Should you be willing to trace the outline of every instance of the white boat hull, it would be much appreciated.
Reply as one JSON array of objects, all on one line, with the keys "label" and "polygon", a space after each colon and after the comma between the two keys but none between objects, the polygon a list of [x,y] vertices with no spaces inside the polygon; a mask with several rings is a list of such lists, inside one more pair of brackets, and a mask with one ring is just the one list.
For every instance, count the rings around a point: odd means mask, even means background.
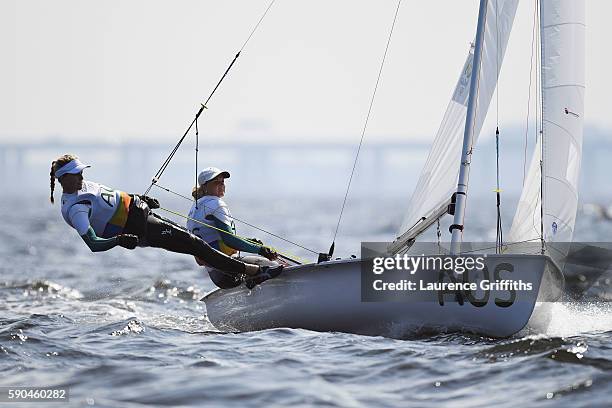
[{"label": "white boat hull", "polygon": [[[404,338],[425,332],[450,332],[455,331],[475,333],[493,337],[508,337],[524,328],[531,316],[536,302],[552,301],[560,296],[563,283],[563,277],[548,257],[540,255],[487,255],[486,262],[488,270],[493,272],[500,263],[510,263],[515,267],[510,277],[514,280],[529,282],[533,285],[531,291],[517,291],[514,301],[509,305],[500,306],[495,300],[508,299],[508,291],[491,290],[487,301],[476,305],[465,298],[461,306],[458,296],[445,294],[442,303],[438,292],[430,292],[427,299],[423,298],[423,292],[419,292],[419,299],[389,302],[361,302],[361,260],[357,259],[302,265],[286,269],[280,277],[267,281],[251,290],[243,286],[227,290],[215,290],[202,299],[206,303],[208,318],[219,330],[234,331],[250,331],[281,327],[300,328],[318,331],[334,331],[397,338]],[[481,293],[470,298],[485,299]]]}]

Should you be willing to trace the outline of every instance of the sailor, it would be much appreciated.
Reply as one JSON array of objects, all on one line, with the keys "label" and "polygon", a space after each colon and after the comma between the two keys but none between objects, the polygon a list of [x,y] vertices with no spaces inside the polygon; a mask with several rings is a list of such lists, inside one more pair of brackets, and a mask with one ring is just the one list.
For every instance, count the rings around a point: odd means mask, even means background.
[{"label": "sailor", "polygon": [[105,251],[118,246],[133,250],[136,246],[162,248],[170,251],[192,255],[232,276],[258,279],[271,273],[280,273],[280,271],[268,271],[272,268],[242,262],[232,258],[212,248],[204,241],[177,224],[161,217],[150,210],[159,208],[159,202],[154,198],[121,192],[91,181],[83,180],[82,170],[91,166],[82,163],[75,155],[64,155],[52,162],[50,175],[51,199],[54,204],[54,195],[55,179],[58,179],[63,189],[61,213],[67,224],[75,229],[90,249],[94,252]]},{"label": "sailor", "polygon": [[[235,257],[245,262],[264,266],[274,267],[280,264],[274,261],[278,255],[274,250],[264,245],[261,241],[254,239],[246,240],[237,236],[234,221],[227,205],[222,198],[225,194],[225,179],[230,178],[230,173],[214,167],[207,167],[198,174],[198,186],[193,188],[192,195],[196,201],[192,206],[187,223],[187,229],[205,241],[212,247],[229,256]],[[224,288],[230,288],[240,285],[241,281],[238,276],[226,274],[214,267],[210,267],[205,260],[195,258],[200,265],[206,266],[210,276],[217,286]],[[276,277],[276,273],[268,273],[269,276],[261,276],[261,281]],[[239,251],[257,255],[238,256]],[[281,269],[271,269],[271,271],[280,273]]]}]

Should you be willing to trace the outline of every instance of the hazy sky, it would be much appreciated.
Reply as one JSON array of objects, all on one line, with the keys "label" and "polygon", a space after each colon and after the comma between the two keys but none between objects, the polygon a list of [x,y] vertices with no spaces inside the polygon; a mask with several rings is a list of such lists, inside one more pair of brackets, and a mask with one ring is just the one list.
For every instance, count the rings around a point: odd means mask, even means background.
[{"label": "hazy sky", "polygon": [[[3,57],[0,66],[0,141],[33,141],[53,138],[88,141],[135,141],[152,140],[170,143],[179,137],[267,6],[269,0],[219,1],[162,1],[0,0],[0,48]],[[220,141],[285,139],[354,141],[361,131],[397,2],[388,0],[277,0],[210,105],[200,125],[202,135]],[[367,136],[398,140],[413,137],[430,138],[436,131],[475,33],[478,0],[429,1],[403,0]],[[611,129],[612,59],[610,55],[612,0],[587,0],[587,64],[586,123]],[[500,81],[501,123],[507,125],[525,122],[533,5],[533,1],[521,0]]]}]

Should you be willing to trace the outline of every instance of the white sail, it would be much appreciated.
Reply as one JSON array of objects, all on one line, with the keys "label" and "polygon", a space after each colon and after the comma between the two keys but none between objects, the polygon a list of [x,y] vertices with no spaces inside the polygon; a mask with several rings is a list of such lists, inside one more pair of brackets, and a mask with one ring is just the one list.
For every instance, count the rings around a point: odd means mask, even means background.
[{"label": "white sail", "polygon": [[[465,125],[474,50],[470,50],[451,100],[448,106],[411,199],[396,243],[398,247],[421,232],[443,213],[453,193],[456,189],[459,169],[458,165],[461,155]],[[479,80],[479,87],[473,138],[475,144],[482,127],[496,85],[516,11],[518,0],[489,0],[487,6],[487,12]]]},{"label": "white sail", "polygon": [[524,252],[523,250],[528,247],[538,253],[540,248],[532,244],[540,241],[541,231],[541,178],[540,174],[541,146],[541,140],[539,138],[534,150],[521,195],[512,225],[508,240],[513,243],[522,242],[531,244],[529,245],[523,245],[517,248],[513,246],[511,249],[515,252]]},{"label": "white sail", "polygon": [[[584,114],[584,101],[585,5],[584,0],[542,0],[540,12],[542,67],[542,145],[537,144],[510,233],[510,241],[517,242],[541,238],[540,211],[543,211],[543,237],[549,248],[555,243],[572,242],[578,199],[578,184],[581,164]],[[561,248],[557,248],[549,253],[556,258],[565,251]],[[543,179],[540,174],[540,158],[542,156]],[[540,208],[540,194],[543,201],[543,209]]]}]

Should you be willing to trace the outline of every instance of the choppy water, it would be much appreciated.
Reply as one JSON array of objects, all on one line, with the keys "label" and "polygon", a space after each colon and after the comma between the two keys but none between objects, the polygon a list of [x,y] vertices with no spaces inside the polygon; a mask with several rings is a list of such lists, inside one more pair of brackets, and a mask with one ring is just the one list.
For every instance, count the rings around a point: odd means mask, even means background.
[{"label": "choppy water", "polygon": [[[214,287],[189,257],[152,249],[125,250],[118,248],[106,253],[92,255],[77,235],[62,222],[57,205],[52,207],[42,197],[24,203],[5,199],[0,200],[4,226],[0,230],[0,310],[0,386],[70,386],[70,406],[140,407],[145,406],[292,406],[399,407],[559,405],[578,407],[608,406],[612,389],[612,309],[607,301],[612,295],[605,280],[594,294],[581,303],[554,304],[552,322],[546,333],[521,335],[503,341],[459,334],[436,335],[403,340],[287,329],[235,334],[218,332],[205,317],[204,304],[197,299]],[[237,199],[232,202],[234,213],[320,251],[329,246],[338,205],[316,200],[296,202],[279,200],[266,208],[255,207],[251,201]],[[390,220],[402,210],[395,204],[358,200],[350,204],[338,243],[340,256],[358,250],[360,240],[383,240],[392,236],[397,225]],[[578,240],[610,240],[611,223],[584,216],[578,221]],[[492,232],[483,224],[477,232],[486,239]],[[178,202],[173,207],[182,209],[186,204]]]}]

